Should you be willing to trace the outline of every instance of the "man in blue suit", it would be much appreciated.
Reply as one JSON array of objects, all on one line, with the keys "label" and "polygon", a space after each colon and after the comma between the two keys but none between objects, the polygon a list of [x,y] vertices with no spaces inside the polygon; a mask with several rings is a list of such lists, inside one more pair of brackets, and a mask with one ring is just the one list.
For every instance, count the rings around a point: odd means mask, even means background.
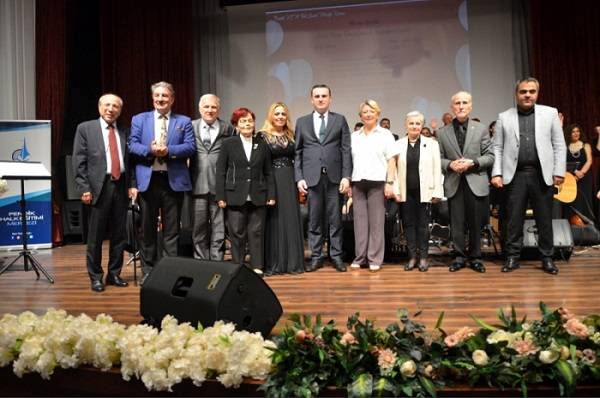
[{"label": "man in blue suit", "polygon": [[[175,94],[173,87],[170,83],[162,81],[152,85],[151,90],[154,110],[136,115],[132,119],[129,143],[130,152],[135,158],[137,183],[141,198],[142,231],[143,235],[141,251],[143,282],[158,259],[163,255],[176,256],[183,193],[192,189],[190,174],[187,165],[187,159],[195,154],[196,148],[194,133],[190,118],[171,112]],[[158,254],[157,235],[157,222],[160,209],[163,239],[163,252]]]}]

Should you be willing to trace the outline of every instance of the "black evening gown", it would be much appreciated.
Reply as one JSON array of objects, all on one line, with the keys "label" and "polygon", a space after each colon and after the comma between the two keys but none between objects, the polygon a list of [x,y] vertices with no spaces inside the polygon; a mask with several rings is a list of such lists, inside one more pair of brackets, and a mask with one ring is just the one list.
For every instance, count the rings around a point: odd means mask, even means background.
[{"label": "black evening gown", "polygon": [[[588,172],[583,178],[577,181],[577,196],[574,202],[570,203],[567,209],[566,216],[569,217],[574,213],[570,210],[570,206],[575,209],[586,217],[595,222],[593,207],[593,200],[595,197],[593,190],[592,172]],[[582,147],[578,152],[574,153],[567,149],[567,162],[579,162],[578,170],[579,168],[580,170],[587,161],[587,155],[584,149]]]},{"label": "black evening gown", "polygon": [[265,274],[295,274],[304,272],[304,246],[302,226],[298,196],[294,175],[295,144],[282,137],[274,137],[270,141],[264,133],[263,136],[271,151],[274,178],[277,196],[275,206],[268,206],[265,236]]}]

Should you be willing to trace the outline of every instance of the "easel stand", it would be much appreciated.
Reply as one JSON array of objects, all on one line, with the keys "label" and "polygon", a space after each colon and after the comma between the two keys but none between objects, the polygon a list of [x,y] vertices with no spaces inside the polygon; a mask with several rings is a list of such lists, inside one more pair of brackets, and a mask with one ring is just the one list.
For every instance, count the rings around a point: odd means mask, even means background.
[{"label": "easel stand", "polygon": [[24,183],[26,179],[50,179],[49,175],[45,176],[40,175],[36,176],[30,175],[8,175],[4,174],[2,178],[11,179],[19,179],[21,187],[21,200],[19,201],[21,214],[22,232],[22,249],[17,257],[0,269],[0,275],[4,273],[9,268],[21,258],[23,258],[24,267],[24,271],[29,271],[30,267],[36,274],[38,281],[40,277],[40,271],[50,283],[54,283],[54,279],[36,259],[28,248],[27,243],[28,238],[27,227],[26,207]]}]

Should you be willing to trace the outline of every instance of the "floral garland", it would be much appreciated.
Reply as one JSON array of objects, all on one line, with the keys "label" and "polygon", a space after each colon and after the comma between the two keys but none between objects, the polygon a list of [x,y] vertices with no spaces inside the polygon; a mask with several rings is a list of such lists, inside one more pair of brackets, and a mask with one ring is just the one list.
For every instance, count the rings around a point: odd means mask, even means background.
[{"label": "floral garland", "polygon": [[17,316],[9,314],[0,319],[0,368],[12,364],[14,373],[20,377],[27,372],[36,372],[48,380],[56,367],[73,368],[84,365],[106,370],[119,365],[125,381],[135,377],[142,380],[148,390],[171,391],[172,386],[188,378],[198,387],[208,378],[215,378],[227,387],[238,387],[245,378],[267,379],[260,388],[270,397],[317,396],[328,386],[346,388],[349,396],[435,396],[438,389],[456,382],[487,386],[499,389],[520,389],[524,397],[532,384],[556,382],[561,395],[573,395],[579,382],[600,382],[600,314],[578,318],[562,307],[552,312],[540,302],[541,319],[530,322],[525,318],[519,320],[513,307],[508,315],[502,310],[498,311],[499,325],[491,325],[473,316],[480,329],[464,327],[448,335],[441,326],[444,314],[440,315],[432,332],[426,332],[425,326],[409,319],[407,310],[398,310],[399,323],[392,323],[384,329],[376,328],[371,320],[360,321],[358,312],[349,318],[345,330],[339,330],[333,320],[324,325],[320,317],[293,315],[283,331],[271,340],[264,340],[260,334],[234,330],[234,324],[219,321],[209,328],[194,328],[187,323],[180,324],[170,315],[163,319],[160,331],[147,325],[123,326],[102,313],[93,319],[84,314],[74,317],[61,310],[50,309],[40,317],[28,311]]},{"label": "floral garland", "polygon": [[552,382],[557,384],[561,395],[573,395],[578,382],[600,382],[600,315],[590,315],[580,320],[563,307],[551,312],[544,303],[540,303],[541,319],[528,323],[525,318],[519,320],[513,307],[509,316],[499,309],[498,314],[500,325],[490,325],[473,316],[480,329],[464,327],[449,335],[441,327],[444,315],[440,315],[433,331],[427,334],[423,325],[410,320],[406,310],[398,310],[400,323],[390,324],[386,329],[377,329],[370,320],[360,321],[358,313],[350,317],[344,330],[339,330],[332,320],[325,325],[317,315],[315,322],[308,316],[293,315],[287,327],[274,340],[277,346],[272,358],[276,369],[260,388],[270,397],[304,396],[309,397],[318,396],[326,386],[346,387],[349,396],[435,396],[438,389],[456,382],[487,386],[497,389],[520,389],[523,396],[527,396],[528,387],[534,384]]},{"label": "floral garland", "polygon": [[194,328],[187,323],[180,324],[171,315],[162,319],[161,330],[145,325],[134,325],[127,327],[113,321],[111,317],[104,314],[98,315],[95,320],[84,314],[74,317],[61,310],[49,309],[44,315],[38,316],[28,311],[19,315],[5,314],[0,321],[0,368],[12,363],[14,373],[20,377],[27,372],[38,372],[42,378],[49,379],[55,368],[74,368],[85,365],[107,370],[119,364],[123,378],[129,381],[133,375],[141,380],[148,390],[171,391],[172,386],[188,378],[198,387],[208,378],[215,378],[227,387],[238,387],[245,378],[265,379],[271,369],[271,356],[274,345],[271,341],[263,339],[260,334],[234,330],[234,324],[219,321],[209,328]]}]

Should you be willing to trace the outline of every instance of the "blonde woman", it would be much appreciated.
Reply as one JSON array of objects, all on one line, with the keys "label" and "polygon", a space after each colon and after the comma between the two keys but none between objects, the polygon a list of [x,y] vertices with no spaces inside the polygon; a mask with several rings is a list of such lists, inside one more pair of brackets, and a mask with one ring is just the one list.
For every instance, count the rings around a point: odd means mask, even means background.
[{"label": "blonde woman", "polygon": [[265,243],[265,275],[292,273],[296,274],[304,272],[304,245],[301,219],[296,186],[294,179],[294,162],[295,152],[294,133],[288,106],[281,102],[275,102],[269,108],[266,119],[261,129],[260,133],[267,144],[271,154],[274,180],[276,192],[276,205],[268,209],[266,222]]},{"label": "blonde woman", "polygon": [[351,134],[351,150],[353,166],[352,177],[352,184],[350,194],[353,200],[353,210],[355,245],[355,258],[351,265],[351,269],[358,269],[364,265],[368,265],[371,272],[376,272],[380,269],[384,255],[385,196],[393,197],[393,178],[395,167],[394,155],[393,151],[395,141],[391,131],[378,125],[378,120],[382,111],[375,100],[365,100],[359,107],[359,113],[363,126]]},{"label": "blonde woman", "polygon": [[405,124],[407,135],[396,142],[395,147],[397,170],[394,187],[395,200],[402,203],[402,215],[410,259],[404,269],[410,272],[418,264],[419,271],[426,272],[429,267],[428,257],[430,204],[439,202],[443,196],[440,150],[437,140],[420,135],[424,124],[424,115],[416,110],[406,115]]}]

